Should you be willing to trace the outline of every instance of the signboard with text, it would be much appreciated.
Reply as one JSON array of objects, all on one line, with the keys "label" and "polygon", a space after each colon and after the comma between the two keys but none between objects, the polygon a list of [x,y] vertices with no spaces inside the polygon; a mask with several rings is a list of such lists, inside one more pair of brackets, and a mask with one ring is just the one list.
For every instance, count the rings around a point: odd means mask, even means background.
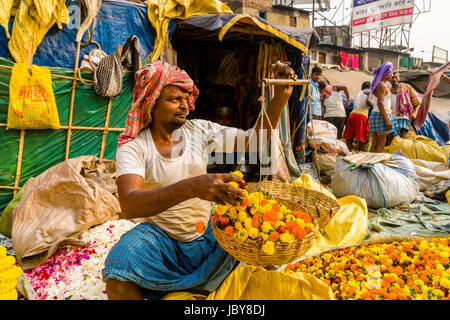
[{"label": "signboard with text", "polygon": [[412,23],[414,8],[414,0],[353,0],[353,4],[352,33],[360,33],[374,29],[378,29],[393,26],[395,25],[408,24]]}]

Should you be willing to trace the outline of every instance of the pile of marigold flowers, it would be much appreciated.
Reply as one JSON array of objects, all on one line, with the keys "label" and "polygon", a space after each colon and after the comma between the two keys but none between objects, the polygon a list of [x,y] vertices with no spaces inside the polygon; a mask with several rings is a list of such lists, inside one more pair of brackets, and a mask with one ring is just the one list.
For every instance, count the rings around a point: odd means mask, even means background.
[{"label": "pile of marigold flowers", "polygon": [[[301,210],[292,211],[282,204],[279,204],[275,199],[270,199],[261,192],[248,193],[246,184],[240,186],[234,182],[229,183],[244,190],[245,196],[241,198],[237,206],[233,206],[229,204],[215,206],[212,212],[211,223],[240,241],[253,240],[260,241],[262,250],[266,255],[273,255],[275,251],[275,243],[287,243],[297,239],[303,240],[308,234],[314,231],[315,227],[309,214]],[[241,172],[235,170],[234,174],[242,178],[243,176]]]},{"label": "pile of marigold flowers", "polygon": [[22,269],[14,264],[16,261],[14,257],[6,254],[6,248],[0,245],[0,300],[18,300],[18,294],[16,289],[17,281],[19,277],[22,273]]},{"label": "pile of marigold flowers", "polygon": [[381,300],[449,300],[450,276],[449,248],[450,238],[441,238],[428,241],[421,240],[402,242],[395,242],[387,244],[373,244],[365,246],[352,247],[323,253],[314,257],[309,257],[299,263],[290,264],[282,271],[290,274],[297,272],[305,272],[313,275],[325,282],[332,288],[336,299]]}]

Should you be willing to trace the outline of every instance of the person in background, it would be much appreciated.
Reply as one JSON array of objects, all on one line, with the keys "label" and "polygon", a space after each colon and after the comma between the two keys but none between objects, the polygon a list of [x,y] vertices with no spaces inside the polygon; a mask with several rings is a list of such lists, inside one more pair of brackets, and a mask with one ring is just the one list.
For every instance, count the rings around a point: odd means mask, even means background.
[{"label": "person in background", "polygon": [[322,70],[320,67],[316,66],[312,69],[311,74],[310,80],[311,85],[309,86],[310,100],[312,119],[318,120],[322,120],[323,114],[322,106],[320,98],[320,95],[318,87],[318,83],[320,79],[322,74]]},{"label": "person in background", "polygon": [[374,152],[379,153],[383,152],[384,147],[386,143],[386,136],[394,130],[393,126],[394,118],[391,111],[391,93],[386,83],[387,81],[391,81],[393,74],[393,64],[390,62],[386,62],[376,68],[373,72],[374,78],[371,84],[371,91],[374,96],[372,102],[374,106],[369,118],[369,132],[373,137],[373,143],[369,152]]},{"label": "person in background", "polygon": [[367,141],[369,130],[369,123],[368,119],[369,115],[369,108],[373,108],[371,101],[371,92],[370,90],[371,82],[367,81],[362,84],[361,91],[356,96],[353,110],[349,116],[347,122],[343,136],[346,141],[348,147],[351,152],[354,139],[357,143],[357,151],[362,151],[362,147]]},{"label": "person in background", "polygon": [[416,109],[420,106],[421,98],[412,87],[408,84],[400,82],[400,76],[398,71],[393,73],[392,79],[390,82],[392,86],[390,90],[391,94],[392,110],[394,117],[394,121],[397,128],[392,136],[399,136],[404,139],[410,128],[410,121]]},{"label": "person in background", "polygon": [[[336,126],[338,131],[337,138],[341,140],[343,131],[346,121],[346,114],[345,109],[349,104],[351,100],[348,90],[346,86],[342,86],[334,85],[335,86],[328,85],[323,81],[319,81],[319,91],[321,94],[321,100],[324,110],[324,120],[329,122]],[[342,97],[339,92],[343,90],[347,97],[347,101],[344,106]]]}]

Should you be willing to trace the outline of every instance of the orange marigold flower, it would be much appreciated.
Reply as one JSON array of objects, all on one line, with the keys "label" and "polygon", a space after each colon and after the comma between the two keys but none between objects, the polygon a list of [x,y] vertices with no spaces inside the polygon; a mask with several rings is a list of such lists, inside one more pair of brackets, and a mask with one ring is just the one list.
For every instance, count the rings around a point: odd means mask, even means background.
[{"label": "orange marigold flower", "polygon": [[279,239],[280,235],[277,231],[275,231],[271,233],[269,237],[269,240],[273,242],[277,241]]},{"label": "orange marigold flower", "polygon": [[227,226],[224,231],[229,234],[232,235],[234,234],[235,230],[233,226]]},{"label": "orange marigold flower", "polygon": [[260,206],[263,206],[268,203],[268,200],[264,199],[260,201]]},{"label": "orange marigold flower", "polygon": [[219,217],[221,216],[217,215],[212,215],[211,219],[211,223],[214,225],[219,221]]},{"label": "orange marigold flower", "polygon": [[304,239],[306,236],[307,235],[305,229],[299,226],[297,226],[291,232],[294,237],[299,239],[300,240]]},{"label": "orange marigold flower", "polygon": [[252,226],[258,228],[261,226],[260,219],[262,219],[262,218],[261,214],[257,214],[252,217]]},{"label": "orange marigold flower", "polygon": [[201,234],[205,232],[206,231],[206,227],[203,221],[200,221],[196,223],[195,227],[197,232]]},{"label": "orange marigold flower", "polygon": [[286,227],[288,231],[292,233],[292,230],[297,227],[299,227],[299,224],[295,221],[288,221],[290,222],[286,222]]},{"label": "orange marigold flower", "polygon": [[277,229],[278,232],[281,233],[285,233],[286,231],[286,227],[282,225],[280,225]]}]

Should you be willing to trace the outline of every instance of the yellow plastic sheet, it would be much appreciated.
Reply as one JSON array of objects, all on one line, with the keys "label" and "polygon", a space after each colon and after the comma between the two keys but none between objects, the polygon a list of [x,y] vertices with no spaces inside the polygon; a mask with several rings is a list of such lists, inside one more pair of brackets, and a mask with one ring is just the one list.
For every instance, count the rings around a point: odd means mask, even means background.
[{"label": "yellow plastic sheet", "polygon": [[419,159],[429,161],[442,162],[447,163],[447,158],[444,151],[440,147],[437,142],[427,137],[421,136],[417,136],[411,139],[403,139],[396,136],[389,147],[389,152],[393,154],[398,151],[401,151],[405,154],[412,159]]},{"label": "yellow plastic sheet", "polygon": [[13,5],[14,0],[3,0],[2,3],[2,5],[0,7],[0,25],[4,27],[5,29],[7,38],[10,38],[10,35],[8,29],[8,24],[10,17],[11,9]]},{"label": "yellow plastic sheet", "polygon": [[446,146],[442,146],[441,148],[444,152],[445,153],[447,160],[450,156],[450,145],[444,145]]},{"label": "yellow plastic sheet", "polygon": [[368,213],[367,202],[362,198],[355,196],[347,196],[337,200],[340,206],[339,211],[328,224],[317,234],[315,242],[312,248],[307,253],[308,256],[335,247],[360,243],[364,236],[367,230],[368,218]]},{"label": "yellow plastic sheet", "polygon": [[[22,0],[18,11],[15,17],[10,40],[8,46],[12,56],[16,62],[21,63],[28,62],[29,55],[33,56],[46,33],[56,23],[59,29],[62,29],[62,23],[67,24],[69,21],[69,13],[64,0],[40,0],[30,1]],[[50,18],[47,17],[51,14]]]},{"label": "yellow plastic sheet", "polygon": [[7,122],[7,129],[60,129],[59,117],[53,90],[50,72],[48,68],[32,65],[30,74],[26,63],[16,63],[12,69],[12,73],[10,83],[10,97]]},{"label": "yellow plastic sheet", "polygon": [[450,204],[450,190],[448,190],[445,195],[447,200],[448,204]]},{"label": "yellow plastic sheet", "polygon": [[317,182],[313,180],[313,178],[308,174],[304,174],[292,183],[295,185],[320,192],[321,192],[327,196],[332,198],[336,200],[336,199],[335,195],[328,190],[328,189]]},{"label": "yellow plastic sheet", "polygon": [[[292,275],[287,275],[279,271],[267,270],[261,267],[247,265],[243,265],[235,269],[222,283],[217,290],[205,298],[208,300],[335,300],[331,288],[325,283],[313,276],[305,273],[299,273]],[[165,300],[193,300],[205,297],[184,292],[176,292],[170,293],[163,298]]]},{"label": "yellow plastic sheet", "polygon": [[196,15],[209,14],[230,14],[234,12],[225,4],[217,0],[169,0],[165,1],[164,5],[160,6],[160,1],[156,0],[148,0],[148,14],[149,20],[157,34],[155,41],[155,45],[151,59],[152,62],[156,60],[160,57],[166,39],[169,22],[173,19],[185,19]]}]

